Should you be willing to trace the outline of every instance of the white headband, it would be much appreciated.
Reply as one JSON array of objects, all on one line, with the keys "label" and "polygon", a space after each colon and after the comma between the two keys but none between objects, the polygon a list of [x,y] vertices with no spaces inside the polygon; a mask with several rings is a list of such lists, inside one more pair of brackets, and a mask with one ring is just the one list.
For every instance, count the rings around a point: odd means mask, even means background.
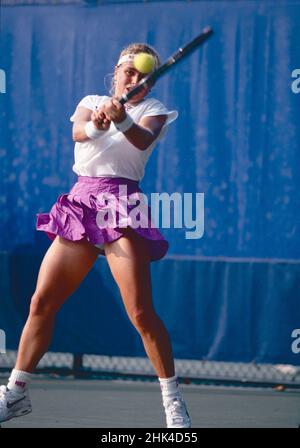
[{"label": "white headband", "polygon": [[117,67],[126,62],[133,62],[134,58],[135,58],[136,54],[126,54],[122,56],[121,56],[117,64]]},{"label": "white headband", "polygon": [[[133,63],[135,57],[138,53],[134,54],[126,54],[120,57],[119,61],[118,59],[117,67],[118,67],[122,64],[126,62],[131,62]],[[156,61],[154,65],[156,66]]]}]

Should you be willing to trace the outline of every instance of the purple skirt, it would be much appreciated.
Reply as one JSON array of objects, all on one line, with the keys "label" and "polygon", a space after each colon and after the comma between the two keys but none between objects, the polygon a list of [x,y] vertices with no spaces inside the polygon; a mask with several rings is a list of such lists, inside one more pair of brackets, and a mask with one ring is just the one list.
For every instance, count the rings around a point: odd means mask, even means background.
[{"label": "purple skirt", "polygon": [[157,260],[163,257],[168,249],[168,243],[151,220],[151,209],[148,205],[146,197],[138,186],[140,182],[120,177],[97,177],[79,176],[77,181],[72,188],[69,193],[60,195],[49,213],[37,214],[36,229],[46,232],[47,236],[52,240],[58,235],[66,239],[74,241],[85,240],[98,247],[101,254],[105,255],[103,243],[108,243],[116,240],[123,236],[125,227],[131,227],[146,240],[151,261]]}]

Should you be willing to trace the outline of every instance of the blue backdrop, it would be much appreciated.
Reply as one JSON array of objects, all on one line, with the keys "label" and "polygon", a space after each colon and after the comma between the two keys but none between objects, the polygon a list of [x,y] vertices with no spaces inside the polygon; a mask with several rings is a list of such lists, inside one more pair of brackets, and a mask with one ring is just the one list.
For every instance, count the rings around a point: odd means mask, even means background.
[{"label": "blue backdrop", "polygon": [[[8,346],[15,349],[27,313],[41,258],[49,244],[46,236],[35,231],[35,214],[49,210],[59,194],[68,191],[76,179],[72,171],[73,147],[69,118],[80,99],[87,94],[107,94],[103,80],[112,71],[121,48],[134,41],[145,41],[157,48],[163,60],[210,24],[216,33],[206,45],[159,82],[152,93],[169,107],[179,111],[179,118],[170,128],[166,139],[153,152],[142,186],[145,192],[203,192],[205,196],[205,233],[200,240],[185,239],[186,229],[164,229],[163,233],[170,242],[168,258],[152,265],[155,306],[170,331],[176,357],[200,359],[299,363],[300,356],[291,351],[293,329],[300,327],[299,295],[300,253],[299,219],[300,199],[299,110],[300,96],[292,91],[292,71],[300,67],[300,2],[256,1],[194,2],[171,2],[62,6],[36,6],[2,7],[1,55],[0,68],[6,72],[6,94],[0,94],[1,132],[0,136],[1,272],[1,308],[0,327],[6,331]],[[77,292],[63,307],[58,317],[52,350],[90,353],[144,355],[140,339],[130,324],[104,259],[100,260]]]}]

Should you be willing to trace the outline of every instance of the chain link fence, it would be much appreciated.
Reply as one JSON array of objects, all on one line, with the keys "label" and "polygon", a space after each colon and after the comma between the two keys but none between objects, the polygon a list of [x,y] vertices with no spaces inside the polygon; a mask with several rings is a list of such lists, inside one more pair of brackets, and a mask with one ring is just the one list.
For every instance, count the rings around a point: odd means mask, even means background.
[{"label": "chain link fence", "polygon": [[[300,367],[291,365],[268,364],[221,362],[175,359],[176,372],[181,382],[188,383],[254,386],[300,388]],[[148,358],[126,357],[90,355],[79,355],[68,353],[57,353],[47,352],[38,365],[36,372],[61,375],[72,375],[76,377],[95,378],[117,378],[144,379],[149,381],[158,379]],[[0,354],[0,371],[8,373],[14,367],[17,351],[8,351],[4,354]]]},{"label": "chain link fence", "polygon": [[[161,2],[162,0],[4,0],[0,0],[0,5],[12,6],[25,5],[53,5],[57,6],[70,5],[92,5],[90,6],[105,4],[113,4],[144,3],[150,3]],[[175,0],[177,1],[186,2],[190,2],[191,0]],[[163,2],[170,1],[175,1],[173,0],[163,0]],[[192,0],[194,1],[206,1],[204,0]]]}]

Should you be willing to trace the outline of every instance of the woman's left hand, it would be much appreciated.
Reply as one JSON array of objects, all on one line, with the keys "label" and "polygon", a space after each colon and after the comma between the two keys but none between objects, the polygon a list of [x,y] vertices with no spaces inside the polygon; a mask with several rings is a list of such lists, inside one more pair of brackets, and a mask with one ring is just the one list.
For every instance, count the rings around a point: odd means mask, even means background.
[{"label": "woman's left hand", "polygon": [[106,118],[111,121],[118,123],[122,122],[126,117],[126,113],[125,109],[123,105],[119,103],[118,98],[114,97],[104,103],[102,107],[102,109],[105,114]]}]

